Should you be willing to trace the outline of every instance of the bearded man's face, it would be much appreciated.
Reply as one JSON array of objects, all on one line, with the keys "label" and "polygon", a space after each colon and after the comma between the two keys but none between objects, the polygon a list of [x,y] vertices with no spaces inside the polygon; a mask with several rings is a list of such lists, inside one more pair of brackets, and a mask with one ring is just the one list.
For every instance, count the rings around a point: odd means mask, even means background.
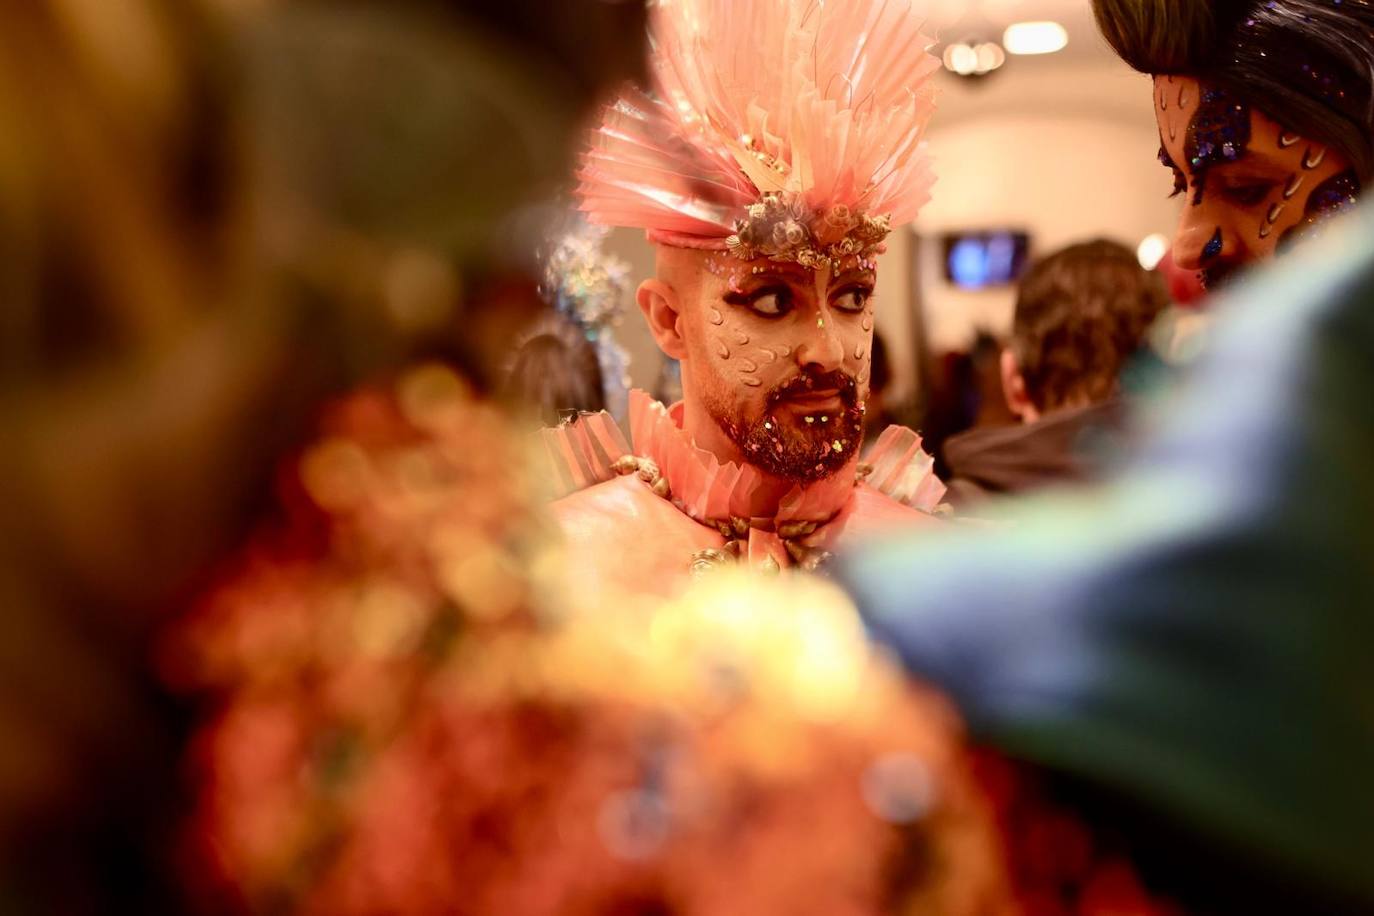
[{"label": "bearded man's face", "polygon": [[688,355],[683,365],[692,389],[713,419],[753,465],[778,477],[806,482],[829,476],[850,462],[861,447],[864,407],[868,389],[874,321],[875,268],[872,262],[855,258],[833,271],[762,259],[746,262],[724,254],[700,252],[700,278],[681,300],[681,330]]}]

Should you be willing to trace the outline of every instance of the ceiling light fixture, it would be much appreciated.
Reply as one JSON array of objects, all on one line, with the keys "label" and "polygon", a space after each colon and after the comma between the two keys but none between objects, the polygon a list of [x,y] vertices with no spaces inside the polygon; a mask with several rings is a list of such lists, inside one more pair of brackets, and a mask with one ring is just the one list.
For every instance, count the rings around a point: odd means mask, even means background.
[{"label": "ceiling light fixture", "polygon": [[984,76],[1001,67],[1005,62],[1006,56],[1001,46],[993,42],[981,42],[974,44],[963,42],[955,42],[946,47],[943,56],[945,68],[958,75],[971,77]]},{"label": "ceiling light fixture", "polygon": [[1049,54],[1062,50],[1068,43],[1068,33],[1061,24],[1051,21],[1031,21],[1011,24],[1004,32],[1003,44],[1008,53],[1018,55],[1032,55]]}]

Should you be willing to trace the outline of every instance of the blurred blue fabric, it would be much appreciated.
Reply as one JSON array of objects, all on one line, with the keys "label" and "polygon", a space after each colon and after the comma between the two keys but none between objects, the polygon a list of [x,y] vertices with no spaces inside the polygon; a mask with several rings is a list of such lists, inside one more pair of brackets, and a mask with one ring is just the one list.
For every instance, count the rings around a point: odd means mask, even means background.
[{"label": "blurred blue fabric", "polygon": [[1156,425],[1145,445],[1109,484],[1091,491],[1047,497],[1020,506],[1013,525],[999,530],[951,530],[875,544],[842,560],[840,576],[857,599],[874,636],[896,648],[907,667],[946,690],[961,707],[975,739],[1025,761],[1103,786],[1261,864],[1342,896],[1353,910],[1374,907],[1374,484],[1374,211],[1365,210],[1330,228],[1324,237],[1251,278],[1222,304],[1209,346],[1176,387],[1150,408]]}]

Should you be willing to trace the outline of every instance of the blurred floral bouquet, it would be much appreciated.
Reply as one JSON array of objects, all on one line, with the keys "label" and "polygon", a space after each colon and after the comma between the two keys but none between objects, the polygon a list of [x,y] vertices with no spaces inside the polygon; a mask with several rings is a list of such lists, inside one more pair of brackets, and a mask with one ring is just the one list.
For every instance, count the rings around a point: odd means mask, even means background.
[{"label": "blurred floral bouquet", "polygon": [[966,755],[956,717],[941,699],[900,676],[870,645],[846,596],[816,576],[717,572],[667,604],[632,595],[580,594],[560,562],[558,546],[529,502],[523,450],[501,415],[447,368],[431,365],[409,372],[388,389],[355,394],[326,414],[320,441],[283,466],[281,515],[224,568],[220,581],[162,643],[161,666],[169,683],[199,698],[204,713],[186,760],[195,806],[186,828],[185,871],[206,912],[357,914],[880,914],[1066,914],[1133,916],[1159,913],[1129,867],[1000,760]]},{"label": "blurred floral bouquet", "polygon": [[458,375],[430,365],[401,378],[392,391],[356,394],[325,417],[323,439],[286,467],[283,521],[257,538],[164,643],[161,662],[170,682],[201,697],[208,711],[188,759],[196,800],[187,853],[199,896],[246,912],[357,913],[991,913],[1006,900],[992,817],[962,766],[955,718],[939,699],[907,686],[870,650],[844,596],[818,579],[711,578],[679,601],[653,609],[627,598],[587,608],[561,590],[557,548],[525,503],[520,449],[497,412],[473,398]]}]

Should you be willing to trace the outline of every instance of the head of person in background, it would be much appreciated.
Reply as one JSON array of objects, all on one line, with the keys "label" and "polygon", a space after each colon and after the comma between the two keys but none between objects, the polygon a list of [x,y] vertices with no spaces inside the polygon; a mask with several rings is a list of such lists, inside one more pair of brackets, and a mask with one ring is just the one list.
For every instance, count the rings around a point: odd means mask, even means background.
[{"label": "head of person in background", "polygon": [[1034,263],[1020,282],[1009,344],[1001,352],[1002,389],[1009,409],[1024,424],[1036,423],[1056,412],[1086,408],[1115,398],[1123,365],[1140,349],[1149,326],[1170,301],[1159,276],[1141,267],[1134,252],[1117,242],[1097,240],[1071,245]]},{"label": "head of person in background", "polygon": [[1002,388],[1008,408],[1021,422],[1009,427],[981,427],[947,441],[944,456],[950,477],[949,501],[958,506],[988,495],[1018,493],[1048,484],[1082,478],[1090,471],[1092,455],[1085,439],[1095,430],[1110,428],[1121,370],[1142,345],[1150,325],[1169,302],[1161,278],[1139,266],[1135,253],[1115,242],[1099,240],[1069,246],[1034,263],[1020,284],[1010,341],[1001,354]]},{"label": "head of person in background", "polygon": [[515,407],[536,421],[536,426],[555,426],[564,420],[584,412],[596,412],[606,408],[602,373],[595,345],[568,319],[554,313],[539,324],[529,337],[519,345],[504,387],[505,395]]},{"label": "head of person in background", "polygon": [[1153,76],[1153,105],[1160,135],[1159,161],[1172,173],[1173,193],[1187,197],[1172,253],[1181,268],[1200,271],[1208,289],[1222,284],[1241,267],[1269,258],[1334,214],[1350,208],[1374,174],[1374,7],[1365,2],[1333,0],[1093,0],[1098,27],[1119,56],[1134,69]]}]

